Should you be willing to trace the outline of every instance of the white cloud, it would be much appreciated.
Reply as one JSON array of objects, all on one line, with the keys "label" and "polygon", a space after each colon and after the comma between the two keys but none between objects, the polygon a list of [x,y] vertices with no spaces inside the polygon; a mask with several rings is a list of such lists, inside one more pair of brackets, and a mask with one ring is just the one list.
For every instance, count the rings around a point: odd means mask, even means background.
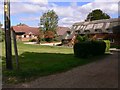
[{"label": "white cloud", "polygon": [[84,5],[78,9],[81,10],[86,13],[90,12],[95,9],[101,9],[102,11],[111,15],[112,14],[117,14],[118,12],[118,3],[116,2],[93,2],[89,3],[85,5]]},{"label": "white cloud", "polygon": [[37,5],[26,3],[11,3],[11,14],[25,13],[37,13],[42,11],[43,12],[47,10],[46,6],[44,6],[44,7],[38,4]]},{"label": "white cloud", "polygon": [[[35,16],[30,17],[29,15],[35,15],[35,13],[39,14],[40,12],[44,13],[46,11],[50,9],[53,9],[57,14],[60,18],[59,23],[59,25],[66,26],[71,26],[73,23],[78,22],[85,20],[85,17],[86,19],[88,13],[95,9],[100,9],[106,13],[110,15],[114,15],[117,14],[118,16],[118,0],[109,0],[109,3],[108,0],[96,0],[93,2],[88,3],[82,6],[77,6],[77,3],[75,2],[71,2],[70,6],[60,6],[54,3],[52,3],[48,4],[48,0],[28,0],[30,1],[26,0],[14,0],[14,3],[11,3],[11,11],[12,15],[23,13],[29,14],[28,15],[27,19],[26,17],[25,19],[24,17],[19,20],[26,21],[38,20],[39,23],[39,17],[33,17]],[[3,9],[3,5],[0,4],[0,10],[1,12],[4,8]],[[0,11],[0,15],[2,14]]]},{"label": "white cloud", "polygon": [[76,22],[83,21],[83,19],[78,17],[79,18],[70,17],[66,17],[59,20],[59,25],[62,26],[66,26],[70,27],[71,26]]},{"label": "white cloud", "polygon": [[118,4],[119,0],[95,0],[95,2],[117,2]]},{"label": "white cloud", "polygon": [[24,17],[18,19],[21,21],[37,21],[41,19],[38,17],[34,17],[34,15],[31,19],[31,17],[24,18]]}]

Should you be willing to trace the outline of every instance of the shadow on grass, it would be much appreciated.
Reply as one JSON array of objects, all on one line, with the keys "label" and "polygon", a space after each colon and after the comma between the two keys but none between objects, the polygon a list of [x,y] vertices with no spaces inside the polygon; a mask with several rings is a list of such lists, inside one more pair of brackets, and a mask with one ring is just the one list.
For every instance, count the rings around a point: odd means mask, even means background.
[{"label": "shadow on grass", "polygon": [[[19,56],[20,70],[13,69],[15,70],[9,71],[3,68],[3,78],[5,79],[4,81],[8,83],[15,83],[27,81],[32,80],[38,77],[43,76],[44,76],[57,73],[62,72],[69,70],[74,67],[87,64],[88,63],[95,61],[101,58],[101,59],[106,57],[104,55],[102,56],[94,57],[93,59],[93,57],[85,59],[76,58],[73,54],[68,54],[52,53],[40,53],[30,52],[26,52],[24,53]],[[15,68],[15,59],[13,62],[14,68]],[[3,67],[5,67],[5,64],[3,64]],[[14,56],[13,57],[14,59]]]}]

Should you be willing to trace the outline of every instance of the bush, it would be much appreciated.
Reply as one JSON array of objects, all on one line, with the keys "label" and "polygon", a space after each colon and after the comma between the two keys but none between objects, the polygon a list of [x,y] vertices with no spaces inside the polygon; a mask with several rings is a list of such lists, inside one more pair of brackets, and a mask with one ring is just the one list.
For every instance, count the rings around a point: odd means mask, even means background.
[{"label": "bush", "polygon": [[77,35],[76,40],[78,42],[90,41],[89,40],[88,35],[80,36],[82,35]]},{"label": "bush", "polygon": [[106,45],[107,44],[103,41],[91,41],[92,43],[92,50],[91,51],[93,55],[101,55],[105,53]]},{"label": "bush", "polygon": [[45,38],[45,41],[49,42],[49,43],[53,41],[53,38]]},{"label": "bush", "polygon": [[5,39],[5,32],[0,29],[0,42],[4,41]]},{"label": "bush", "polygon": [[37,40],[36,39],[33,39],[29,40],[29,42],[37,42]]},{"label": "bush", "polygon": [[120,49],[120,45],[111,45],[110,48],[115,48]]},{"label": "bush", "polygon": [[104,40],[105,44],[106,42],[106,47],[105,52],[110,52],[109,48],[110,50],[110,41],[108,40]]},{"label": "bush", "polygon": [[74,55],[77,57],[82,57],[83,58],[91,56],[101,55],[105,53],[105,51],[106,45],[104,41],[87,41],[83,42],[80,42],[75,44],[74,47]]}]

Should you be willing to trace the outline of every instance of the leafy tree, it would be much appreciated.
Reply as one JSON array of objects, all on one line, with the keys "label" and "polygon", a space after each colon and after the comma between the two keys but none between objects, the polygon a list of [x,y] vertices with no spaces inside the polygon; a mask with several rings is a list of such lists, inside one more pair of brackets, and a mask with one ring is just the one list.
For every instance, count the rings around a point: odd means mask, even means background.
[{"label": "leafy tree", "polygon": [[89,21],[90,19],[90,21],[103,19],[110,19],[110,16],[102,11],[103,10],[97,9],[95,10],[94,10],[88,14],[86,20],[84,21]]},{"label": "leafy tree", "polygon": [[45,35],[45,39],[47,42],[51,42],[54,37],[54,32],[53,32],[49,30],[47,32],[46,30],[44,37]]},{"label": "leafy tree", "polygon": [[39,33],[37,37],[37,44],[40,44],[41,40],[45,37],[43,37],[44,35],[42,30],[40,28]]},{"label": "leafy tree", "polygon": [[27,24],[20,23],[16,25],[19,26],[23,26]]},{"label": "leafy tree", "polygon": [[0,42],[4,41],[5,38],[5,34],[1,27],[2,27],[1,21],[0,23]]},{"label": "leafy tree", "polygon": [[0,23],[0,30],[2,26],[3,26],[1,22]]},{"label": "leafy tree", "polygon": [[[53,39],[54,35],[56,34],[56,29],[58,25],[57,24],[58,24],[58,15],[55,12],[54,10],[50,10],[44,13],[43,15],[41,16],[41,18],[40,18],[40,25],[41,25],[41,28],[43,32],[46,34],[47,33],[48,35],[47,36],[49,38]],[[52,36],[52,38],[51,38],[51,32],[53,36]],[[50,34],[49,33],[50,33]],[[49,36],[50,35],[50,36]],[[46,37],[45,38],[46,38]]]}]

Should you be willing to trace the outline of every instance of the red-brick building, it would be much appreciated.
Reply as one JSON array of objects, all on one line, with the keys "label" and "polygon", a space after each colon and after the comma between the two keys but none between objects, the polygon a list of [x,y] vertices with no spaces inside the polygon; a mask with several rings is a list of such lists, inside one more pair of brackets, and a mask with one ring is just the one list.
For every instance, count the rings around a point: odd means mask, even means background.
[{"label": "red-brick building", "polygon": [[14,30],[15,31],[17,40],[24,41],[28,41],[32,39],[37,39],[37,37],[39,34],[39,28],[31,27],[30,27],[26,25],[21,25],[17,26],[12,26],[12,30]]},{"label": "red-brick building", "polygon": [[[37,41],[37,36],[38,36],[40,32],[38,31],[41,29],[34,27],[30,27],[26,25],[19,25],[17,26],[12,26],[12,28],[11,29],[15,31],[17,40],[24,41],[28,41],[32,39],[36,39]],[[57,38],[60,42],[62,40],[62,36],[67,32],[65,31],[71,30],[67,27],[57,27],[56,34],[57,34]],[[44,37],[44,36],[43,35],[43,37]]]}]

